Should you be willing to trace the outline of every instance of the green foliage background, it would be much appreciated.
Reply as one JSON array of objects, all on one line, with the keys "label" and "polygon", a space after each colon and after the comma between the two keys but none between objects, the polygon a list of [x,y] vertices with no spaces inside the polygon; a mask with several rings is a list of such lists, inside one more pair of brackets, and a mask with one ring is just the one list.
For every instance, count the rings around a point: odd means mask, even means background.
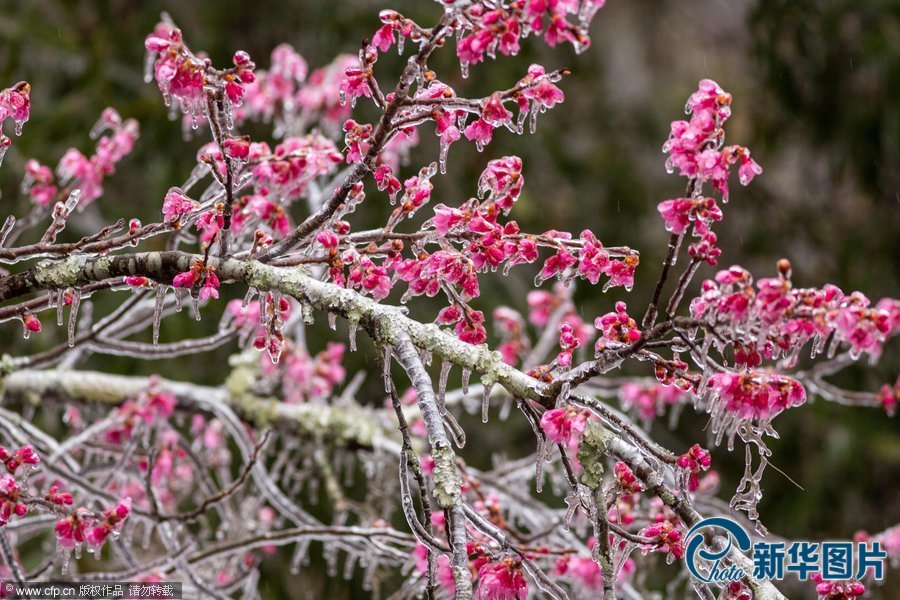
[{"label": "green foliage background", "polygon": [[[657,202],[681,194],[683,181],[665,173],[660,147],[699,78],[712,77],[735,96],[728,141],[748,145],[766,172],[748,189],[735,186],[718,234],[724,250],[721,265],[742,264],[760,277],[772,275],[777,258],[791,258],[796,286],[816,286],[828,282],[878,298],[900,295],[900,4],[891,0],[611,0],[595,21],[592,47],[582,56],[528,39],[520,56],[474,67],[468,80],[461,79],[450,49],[439,52],[431,68],[464,95],[478,95],[514,84],[532,61],[573,71],[561,84],[568,98],[563,106],[540,117],[537,135],[520,137],[500,131],[483,155],[461,142],[450,150],[449,174],[437,182],[436,200],[457,204],[474,193],[474,180],[488,158],[516,152],[525,160],[526,193],[513,215],[526,230],[591,228],[607,245],[631,245],[642,252],[635,293],[601,295],[599,289],[581,286],[576,295],[586,320],[607,311],[620,297],[635,307],[646,305],[667,238],[655,209]],[[157,218],[164,191],[186,179],[202,139],[183,142],[179,124],[168,121],[156,86],[142,83],[143,41],[163,10],[170,12],[192,48],[206,50],[217,64],[227,64],[234,49],[245,49],[263,69],[274,45],[291,42],[315,69],[340,52],[352,52],[378,27],[377,11],[390,5],[428,25],[437,17],[438,4],[420,1],[331,0],[179,2],[0,0],[0,84],[26,79],[32,84],[33,117],[0,168],[1,213],[28,210],[17,191],[24,161],[31,156],[52,167],[70,145],[89,151],[88,130],[106,105],[140,121],[143,132],[137,148],[105,186],[108,193],[84,218],[88,224],[124,217]],[[854,410],[819,401],[778,418],[774,464],[805,488],[801,491],[772,469],[766,474],[763,513],[770,529],[788,538],[847,539],[860,527],[874,532],[900,521],[900,439],[897,421],[873,410]],[[154,373],[211,384],[220,383],[230,347],[173,362],[148,362],[94,356],[86,366],[125,373]],[[514,418],[504,424],[471,422],[465,457],[478,465],[495,451],[518,457],[533,449],[528,425]],[[295,586],[275,561],[265,583],[268,597],[365,597],[353,586],[304,572]],[[508,279],[484,275],[479,307],[488,311],[502,302],[521,310],[534,273],[523,267]],[[896,342],[876,369],[854,368],[840,383],[871,391],[897,377]],[[0,328],[3,352],[32,353],[58,342],[63,334],[48,326],[44,335],[23,344],[15,322]],[[686,414],[676,432],[656,431],[660,441],[677,450],[704,439],[704,418]],[[210,307],[200,325],[185,315],[163,323],[163,339],[214,329],[219,307]],[[744,458],[720,448],[714,452],[726,493],[736,485]],[[378,226],[386,213],[384,198],[372,193],[366,210],[354,214],[354,227]],[[380,60],[376,73],[384,87],[392,85],[402,63],[395,57]],[[437,147],[430,139],[415,152],[408,172],[436,158]],[[330,335],[322,323],[310,335],[311,350],[316,352]],[[365,350],[347,358],[352,369],[373,363]],[[372,402],[381,402],[378,380],[365,389]],[[432,319],[434,306],[418,306],[412,313]]]}]

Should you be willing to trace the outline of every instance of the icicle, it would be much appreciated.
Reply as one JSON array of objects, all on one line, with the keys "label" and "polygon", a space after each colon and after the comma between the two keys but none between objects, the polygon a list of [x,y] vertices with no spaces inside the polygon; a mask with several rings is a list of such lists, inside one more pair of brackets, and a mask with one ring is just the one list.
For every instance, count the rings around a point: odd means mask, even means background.
[{"label": "icicle", "polygon": [[469,75],[469,63],[465,61],[461,61],[460,63],[461,73],[462,78],[466,79]]},{"label": "icicle", "polygon": [[[6,241],[16,222],[15,216],[10,215],[6,219],[3,225],[0,229],[0,247],[5,247]],[[0,157],[0,161],[2,161],[2,157]]]},{"label": "icicle", "polygon": [[301,311],[303,323],[306,325],[313,325],[315,320],[312,306],[305,304],[301,304]]},{"label": "icicle", "polygon": [[483,385],[482,410],[482,422],[487,424],[489,416],[491,390],[493,386],[493,383],[488,383]]},{"label": "icicle", "polygon": [[68,337],[68,346],[72,348],[75,344],[75,337],[76,323],[78,316],[78,311],[80,303],[81,295],[80,291],[76,289],[77,290],[73,290],[70,308],[67,331]]},{"label": "icicle", "polygon": [[0,165],[2,165],[3,159],[8,150],[11,145],[9,138],[2,134],[0,134]]},{"label": "icicle", "polygon": [[454,444],[460,449],[464,448],[466,441],[466,436],[465,432],[451,412],[446,412],[443,416],[443,420],[446,430],[449,434]]},{"label": "icicle", "polygon": [[199,294],[190,293],[191,301],[192,312],[196,320],[199,321],[201,320],[201,316],[199,304]]},{"label": "icicle", "polygon": [[461,386],[463,394],[468,394],[468,389],[469,381],[471,374],[471,370],[463,367],[461,377]]},{"label": "icicle", "polygon": [[352,579],[354,572],[357,558],[355,554],[349,554],[345,560],[343,574],[343,578],[348,581]]},{"label": "icicle", "polygon": [[327,316],[329,328],[335,332],[337,325],[337,314],[332,312],[328,312],[328,316]]},{"label": "icicle", "polygon": [[181,299],[182,292],[182,288],[173,288],[174,298],[174,304],[176,312],[181,312],[182,308],[182,297]]},{"label": "icicle", "polygon": [[[250,287],[244,297],[242,304],[242,308],[246,308],[249,304],[249,303],[257,293],[257,289]],[[262,305],[261,301],[259,305]],[[260,310],[263,308],[260,306]]]},{"label": "icicle", "polygon": [[145,56],[143,76],[144,82],[149,84],[153,81],[154,75],[154,64],[156,60],[156,53],[148,51]]},{"label": "icicle", "polygon": [[152,339],[154,347],[158,346],[158,342],[160,330],[160,326],[165,300],[167,285],[159,284],[156,291],[156,296],[153,317]]},{"label": "icicle", "polygon": [[539,443],[536,458],[535,481],[535,488],[538,494],[542,492],[544,474],[544,464],[548,459],[552,446],[552,442],[548,440],[545,440]]},{"label": "icicle", "polygon": [[64,290],[57,290],[56,295],[57,321],[57,325],[62,326],[64,322]]},{"label": "icicle", "polygon": [[81,194],[81,190],[79,189],[72,190],[64,204],[66,212],[66,216],[70,215],[77,205],[79,201]]},{"label": "icicle", "polygon": [[437,393],[437,401],[441,414],[446,413],[445,397],[448,379],[453,363],[446,361],[442,361],[439,379],[439,383]]},{"label": "icicle", "polygon": [[349,323],[349,347],[351,352],[355,352],[357,348],[357,333],[359,325],[359,322],[355,320],[351,320]]},{"label": "icicle", "polygon": [[57,542],[57,559],[60,563],[60,572],[64,577],[68,572],[69,566],[71,559],[72,549],[68,548]]},{"label": "icicle", "polygon": [[338,564],[337,566],[338,558],[338,547],[334,544],[329,544],[325,543],[323,551],[323,557],[326,563],[326,573],[329,578],[334,578],[337,576]]},{"label": "icicle", "polygon": [[441,140],[440,144],[439,159],[439,166],[441,174],[446,174],[447,170],[447,161],[449,150],[450,144],[442,140]]},{"label": "icicle", "polygon": [[299,574],[301,565],[307,565],[309,560],[308,553],[310,542],[309,538],[301,538],[297,543],[290,564],[289,570],[291,574],[295,575]]}]

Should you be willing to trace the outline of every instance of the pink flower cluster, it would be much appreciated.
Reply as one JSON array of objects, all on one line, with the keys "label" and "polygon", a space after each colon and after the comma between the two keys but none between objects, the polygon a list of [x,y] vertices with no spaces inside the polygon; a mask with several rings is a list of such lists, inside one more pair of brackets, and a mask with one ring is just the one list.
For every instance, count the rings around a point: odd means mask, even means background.
[{"label": "pink flower cluster", "polygon": [[899,375],[893,386],[886,384],[881,387],[878,394],[878,401],[881,406],[889,416],[893,416],[897,409],[898,404],[900,404],[900,377]]},{"label": "pink flower cluster", "polygon": [[794,288],[790,281],[790,264],[782,259],[779,264],[780,277],[759,280],[754,291],[752,275],[738,265],[718,272],[714,280],[703,281],[701,295],[690,303],[692,316],[714,322],[725,318],[733,331],[758,331],[753,342],[736,338],[736,363],[753,367],[759,365],[763,358],[771,359],[780,352],[796,354],[807,342],[812,341],[815,354],[822,351],[829,336],[834,335],[834,343],[846,342],[855,358],[865,351],[874,357],[879,356],[886,339],[900,327],[900,300],[885,298],[872,307],[869,299],[859,291],[846,295],[831,283],[821,288]]},{"label": "pink flower cluster", "polygon": [[159,23],[145,41],[145,47],[148,53],[148,65],[152,61],[152,75],[158,85],[167,107],[175,100],[185,114],[190,114],[195,121],[200,114],[207,115],[206,88],[214,88],[221,92],[226,114],[233,114],[234,108],[242,104],[245,90],[244,86],[253,82],[255,65],[245,51],[235,51],[232,60],[234,67],[219,71],[213,69],[210,60],[193,54],[184,43],[181,31],[170,23]]},{"label": "pink flower cluster", "polygon": [[285,205],[303,195],[310,182],[321,176],[332,173],[343,160],[342,156],[334,142],[318,132],[299,137],[288,137],[278,144],[273,153],[265,142],[251,144],[248,157],[252,164],[253,181],[257,191],[268,190]]},{"label": "pink flower cluster", "polygon": [[22,189],[27,191],[32,202],[39,206],[49,206],[61,193],[67,195],[72,190],[77,189],[81,191],[78,208],[82,209],[102,195],[104,178],[115,172],[115,167],[126,156],[130,154],[139,135],[139,126],[136,120],[132,119],[123,120],[116,110],[108,108],[103,111],[100,119],[92,131],[92,137],[96,137],[109,130],[109,134],[100,137],[92,157],[87,157],[76,148],[68,149],[57,166],[55,180],[50,169],[33,160],[29,160],[26,166],[26,173],[22,183]]},{"label": "pink flower cluster", "polygon": [[731,95],[720,88],[716,82],[707,79],[700,82],[698,89],[689,99],[686,105],[686,111],[691,117],[690,121],[681,120],[672,122],[670,137],[662,148],[669,156],[666,165],[668,172],[679,170],[680,175],[694,179],[701,183],[709,181],[722,195],[726,202],[728,197],[728,178],[732,165],[740,161],[739,178],[742,185],[748,185],[754,177],[762,172],[761,168],[751,157],[748,149],[741,146],[721,147],[724,140],[724,131],[722,127],[731,114]]},{"label": "pink flower cluster", "polygon": [[570,298],[572,290],[560,282],[553,286],[553,291],[535,290],[528,292],[526,299],[529,308],[528,321],[537,328],[543,328],[547,326],[552,316],[564,306],[567,307],[560,321],[571,326],[573,334],[581,345],[585,345],[594,334],[594,330],[586,324],[576,310]]},{"label": "pink flower cluster", "polygon": [[587,411],[580,410],[570,407],[551,409],[544,412],[541,418],[541,425],[548,438],[555,443],[569,445],[573,442],[579,442],[584,432],[589,415]]},{"label": "pink flower cluster", "polygon": [[0,446],[0,462],[4,463],[9,474],[14,475],[19,468],[23,467],[23,474],[41,462],[31,445],[25,445],[11,452],[3,446]]},{"label": "pink flower cluster", "polygon": [[601,331],[601,335],[595,345],[595,350],[598,354],[604,351],[609,344],[632,344],[641,338],[641,331],[635,320],[627,314],[627,305],[619,300],[615,305],[615,312],[611,312],[597,318],[594,324],[597,329]]},{"label": "pink flower cluster", "polygon": [[528,595],[528,588],[527,581],[522,571],[521,561],[512,557],[506,557],[498,561],[489,561],[482,564],[478,570],[478,585],[474,598],[478,600],[525,600]]},{"label": "pink flower cluster", "polygon": [[69,549],[78,547],[85,543],[94,551],[99,550],[110,535],[117,535],[131,511],[131,498],[125,498],[115,506],[106,510],[100,518],[94,518],[89,512],[81,507],[68,516],[62,518],[55,524],[55,531],[58,545],[63,548]]},{"label": "pink flower cluster", "polygon": [[250,117],[269,121],[275,118],[282,118],[294,110],[298,91],[306,79],[308,72],[307,62],[288,44],[281,44],[272,50],[269,70],[257,70],[255,80],[244,84],[244,103],[234,116],[240,121]]},{"label": "pink flower cluster", "polygon": [[0,90],[0,126],[7,118],[11,118],[15,121],[17,135],[20,135],[22,126],[29,119],[30,113],[30,91],[31,87],[26,81],[20,81],[11,87]]},{"label": "pink flower cluster", "polygon": [[567,368],[571,366],[572,362],[572,354],[575,349],[581,345],[580,341],[576,335],[573,327],[567,323],[561,323],[560,330],[559,343],[561,350],[557,357],[557,363],[560,367]]},{"label": "pink flower cluster", "polygon": [[813,573],[810,578],[816,583],[815,590],[821,600],[849,600],[864,595],[866,591],[866,586],[857,580],[841,581],[826,581],[820,573]]},{"label": "pink flower cluster", "polygon": [[21,489],[12,474],[7,473],[0,476],[0,527],[4,526],[9,523],[13,516],[21,516],[25,515],[27,511],[27,507],[20,499]]},{"label": "pink flower cluster", "polygon": [[[0,90],[0,128],[7,118],[12,118],[15,123],[15,135],[21,135],[24,123],[29,119],[30,111],[30,86],[26,81],[21,81],[11,87]],[[0,131],[0,164],[12,140]]]},{"label": "pink flower cluster", "polygon": [[710,453],[698,444],[694,444],[687,452],[678,457],[676,464],[681,469],[686,477],[686,487],[689,491],[693,492],[698,489],[700,484],[699,473],[707,471],[711,465],[711,457]]},{"label": "pink flower cluster", "polygon": [[313,357],[303,348],[295,344],[286,342],[286,347],[277,366],[266,360],[261,361],[263,372],[270,376],[277,376],[280,380],[284,401],[289,403],[320,402],[326,400],[332,396],[334,389],[346,379],[346,371],[342,364],[346,346],[340,343],[328,342],[326,348]]},{"label": "pink flower cluster", "polygon": [[678,528],[671,521],[666,520],[647,526],[639,531],[639,535],[651,539],[652,541],[641,546],[641,550],[645,554],[650,551],[659,551],[668,554],[667,560],[671,562],[682,558],[684,554],[683,537]]},{"label": "pink flower cluster", "polygon": [[193,289],[198,283],[202,283],[198,296],[201,301],[209,298],[218,299],[219,295],[218,290],[220,286],[220,282],[218,277],[215,273],[213,267],[208,265],[202,260],[197,260],[192,264],[191,268],[187,271],[177,274],[173,279],[172,285],[177,288]]},{"label": "pink flower cluster", "polygon": [[619,461],[614,464],[614,474],[621,490],[625,494],[633,494],[643,490],[643,485],[637,479],[633,472],[626,463]]},{"label": "pink flower cluster", "polygon": [[628,382],[620,386],[618,396],[622,408],[627,411],[634,411],[638,417],[646,426],[657,416],[662,415],[667,407],[683,402],[688,398],[687,394],[674,385],[642,384],[635,382]]},{"label": "pink flower cluster", "polygon": [[757,372],[746,372],[740,373],[725,372],[713,374],[709,380],[709,386],[712,396],[712,403],[719,403],[724,410],[738,418],[763,422],[768,422],[783,411],[803,404],[806,400],[806,391],[800,383],[790,378],[780,375]]},{"label": "pink flower cluster", "polygon": [[[520,50],[520,39],[532,33],[540,34],[551,47],[561,43],[572,43],[579,52],[590,44],[587,31],[590,21],[599,9],[605,4],[605,0],[525,0],[518,2],[500,4],[496,8],[480,3],[475,3],[464,12],[463,29],[470,32],[460,39],[457,46],[457,54],[463,65],[480,63],[486,55],[493,59],[498,51],[507,56],[518,54]],[[576,15],[577,23],[569,21],[570,15]]]},{"label": "pink flower cluster", "polygon": [[148,390],[140,394],[137,398],[126,400],[116,411],[111,425],[104,433],[104,437],[107,442],[119,445],[132,438],[137,427],[166,422],[174,413],[177,400],[173,394],[160,390],[157,382],[153,382]]},{"label": "pink flower cluster", "polygon": [[495,309],[492,314],[495,331],[501,339],[498,349],[503,358],[504,362],[510,365],[516,365],[530,346],[530,342],[528,338],[524,319],[520,313],[508,307],[502,306]]}]

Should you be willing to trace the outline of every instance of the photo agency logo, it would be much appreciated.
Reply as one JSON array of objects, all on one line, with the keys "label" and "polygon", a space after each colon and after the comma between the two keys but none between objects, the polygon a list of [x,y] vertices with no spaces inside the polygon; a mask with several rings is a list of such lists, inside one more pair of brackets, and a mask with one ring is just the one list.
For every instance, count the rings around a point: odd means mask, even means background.
[{"label": "photo agency logo", "polygon": [[[815,575],[825,581],[842,581],[870,576],[877,580],[884,579],[884,563],[887,555],[879,542],[857,543],[833,541],[819,542],[802,541],[788,542],[780,541],[774,542],[758,541],[754,543],[744,528],[732,519],[721,517],[703,519],[690,529],[685,539],[685,562],[690,573],[703,583],[724,584],[741,580],[748,574],[727,557],[735,548],[746,555],[752,550],[753,572],[749,574],[756,580],[783,580],[787,574],[795,574],[802,582]],[[712,548],[706,541],[706,535],[725,538],[724,546],[721,541]]]}]

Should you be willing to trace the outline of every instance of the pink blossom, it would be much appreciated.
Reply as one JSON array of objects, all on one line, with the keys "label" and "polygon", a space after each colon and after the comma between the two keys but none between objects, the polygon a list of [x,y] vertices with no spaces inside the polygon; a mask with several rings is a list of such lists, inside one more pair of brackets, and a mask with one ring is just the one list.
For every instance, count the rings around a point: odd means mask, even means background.
[{"label": "pink blossom", "polygon": [[586,412],[569,407],[546,410],[541,418],[541,425],[548,438],[555,443],[568,444],[574,440],[580,440],[585,428],[588,417]]},{"label": "pink blossom", "polygon": [[478,586],[475,596],[476,600],[525,600],[528,594],[527,581],[521,570],[521,564],[514,558],[505,558],[498,562],[485,562],[478,571]]},{"label": "pink blossom", "polygon": [[698,445],[700,444],[694,444],[686,453],[678,457],[677,462],[678,467],[686,471],[688,475],[688,483],[687,487],[689,491],[693,492],[697,490],[699,486],[699,472],[708,470],[711,464],[711,457],[709,452]]},{"label": "pink blossom", "polygon": [[21,81],[9,88],[0,90],[0,125],[7,118],[12,118],[17,124],[17,134],[21,134],[21,124],[25,122],[29,119],[30,111],[30,86],[26,81]]},{"label": "pink blossom", "polygon": [[187,214],[199,207],[199,203],[187,197],[181,189],[177,187],[171,187],[167,193],[164,199],[162,210],[165,222],[170,223],[177,223],[183,215]]},{"label": "pink blossom", "polygon": [[641,546],[641,550],[645,554],[650,551],[660,551],[668,554],[675,559],[681,559],[684,554],[683,540],[681,532],[671,523],[667,521],[662,522],[650,525],[640,530],[639,535],[652,539],[652,542]]},{"label": "pink blossom", "polygon": [[601,352],[609,342],[628,344],[636,342],[641,336],[641,332],[635,320],[628,316],[626,303],[620,301],[615,303],[615,312],[608,313],[596,319],[594,325],[602,334],[596,345],[596,351]]},{"label": "pink blossom", "polygon": [[21,516],[25,515],[27,511],[27,507],[20,499],[21,488],[10,473],[0,475],[0,526],[6,526],[13,516]]},{"label": "pink blossom", "polygon": [[491,141],[494,127],[484,119],[480,118],[472,122],[465,128],[464,133],[467,139],[471,141],[475,141],[479,148],[480,148]]}]

